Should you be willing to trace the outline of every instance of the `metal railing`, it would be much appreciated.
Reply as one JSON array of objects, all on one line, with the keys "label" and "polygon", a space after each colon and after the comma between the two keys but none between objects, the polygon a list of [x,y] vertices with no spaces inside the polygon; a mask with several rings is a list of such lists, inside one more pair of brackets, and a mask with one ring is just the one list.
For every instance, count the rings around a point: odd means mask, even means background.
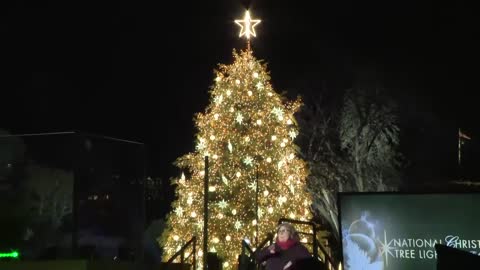
[{"label": "metal railing", "polygon": [[[193,236],[187,243],[183,245],[181,249],[174,254],[167,262],[167,264],[171,264],[172,263],[176,260],[179,255],[180,257],[180,262],[182,265],[182,270],[185,263],[185,261],[192,257],[193,263],[192,261],[193,266],[193,270],[197,270],[196,258],[197,254],[196,253],[196,248],[197,240],[196,236]],[[185,253],[186,249],[191,245],[192,247],[192,251],[185,259]]]},{"label": "metal railing", "polygon": [[[248,268],[251,265],[253,265],[255,269],[260,269],[259,265],[256,263],[255,258],[255,253],[251,248],[248,242],[244,239],[243,241],[242,239],[242,246],[241,253],[239,261],[239,270],[252,270]],[[266,245],[266,244],[271,245],[273,242],[273,234],[269,233],[265,239],[255,248],[255,251],[263,249]]]}]

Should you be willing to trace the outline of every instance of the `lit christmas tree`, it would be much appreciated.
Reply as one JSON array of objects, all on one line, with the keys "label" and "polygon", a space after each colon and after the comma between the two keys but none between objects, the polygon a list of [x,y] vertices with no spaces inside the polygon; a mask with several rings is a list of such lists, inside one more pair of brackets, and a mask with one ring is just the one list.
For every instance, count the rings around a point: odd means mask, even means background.
[{"label": "lit christmas tree", "polygon": [[[169,229],[162,235],[161,244],[164,248],[164,259],[168,259],[187,241],[196,234],[198,241],[199,263],[206,253],[202,248],[205,163],[205,156],[209,157],[208,251],[216,252],[224,261],[224,269],[233,269],[241,250],[241,240],[246,238],[255,244],[253,240],[262,241],[268,233],[274,231],[279,219],[283,217],[301,220],[310,220],[311,216],[310,207],[311,199],[305,188],[307,169],[305,163],[296,156],[297,148],[293,142],[299,132],[294,116],[301,105],[301,100],[287,102],[273,90],[265,64],[255,59],[249,45],[246,50],[239,53],[233,52],[234,62],[230,65],[220,65],[211,92],[211,102],[203,113],[199,113],[195,120],[198,131],[195,152],[187,154],[176,161],[176,165],[186,172],[187,177],[182,173],[181,178],[175,179],[177,199],[173,204],[174,211],[169,215],[167,221]],[[246,19],[236,22],[242,25],[241,36],[256,36],[253,28],[259,21],[251,20],[247,11]]]}]

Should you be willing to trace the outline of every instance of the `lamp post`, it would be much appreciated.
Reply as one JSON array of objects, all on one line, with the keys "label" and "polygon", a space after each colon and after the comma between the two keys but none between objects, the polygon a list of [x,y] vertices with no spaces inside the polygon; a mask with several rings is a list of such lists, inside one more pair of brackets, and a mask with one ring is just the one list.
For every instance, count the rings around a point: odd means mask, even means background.
[{"label": "lamp post", "polygon": [[256,166],[256,175],[255,177],[256,185],[255,189],[256,193],[256,204],[255,202],[256,207],[255,211],[256,219],[256,228],[255,241],[255,245],[258,246],[258,236],[259,232],[258,229],[259,219],[258,212],[259,204],[258,200],[259,186],[259,180],[258,163]]},{"label": "lamp post", "polygon": [[203,261],[204,269],[207,270],[208,268],[207,262],[208,248],[208,243],[207,245],[208,237],[208,193],[209,177],[208,179],[209,165],[208,156],[205,156],[205,165],[204,186],[204,222],[203,231],[204,229],[203,238],[203,250],[204,254],[203,257]]},{"label": "lamp post", "polygon": [[256,247],[259,244],[258,239],[259,232],[258,228],[259,224],[259,217],[258,213],[259,207],[259,171],[258,167],[260,163],[263,159],[261,155],[256,155],[254,159],[255,159],[255,208],[255,221],[256,219],[255,229],[256,233],[255,234],[255,243]]}]

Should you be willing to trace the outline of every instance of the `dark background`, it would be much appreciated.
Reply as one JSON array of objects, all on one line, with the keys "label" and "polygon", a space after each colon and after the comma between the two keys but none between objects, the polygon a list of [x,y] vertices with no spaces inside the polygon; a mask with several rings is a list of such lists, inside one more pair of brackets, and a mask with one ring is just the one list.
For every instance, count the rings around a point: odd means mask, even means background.
[{"label": "dark background", "polygon": [[325,91],[338,96],[360,79],[379,81],[399,100],[401,110],[402,148],[417,168],[425,168],[433,175],[457,175],[457,135],[459,126],[473,138],[465,146],[465,162],[472,180],[479,174],[475,173],[477,141],[479,108],[476,96],[478,67],[478,20],[471,1],[347,1],[289,1],[275,0],[232,1],[220,0],[198,1],[75,1],[45,0],[27,1],[13,0],[0,3],[0,33],[2,37],[0,126],[16,134],[78,130],[142,142],[147,145],[149,153],[148,174],[168,179],[179,172],[170,164],[179,156],[193,150],[194,128],[192,120],[194,113],[202,111],[208,103],[208,90],[213,81],[213,70],[218,63],[232,63],[232,48],[245,48],[244,40],[238,38],[238,28],[232,20],[242,17],[246,6],[250,6],[253,17],[261,18],[262,22],[257,28],[258,37],[252,41],[256,57],[267,60],[272,74],[272,83],[277,91],[287,90],[290,96],[318,91]]}]

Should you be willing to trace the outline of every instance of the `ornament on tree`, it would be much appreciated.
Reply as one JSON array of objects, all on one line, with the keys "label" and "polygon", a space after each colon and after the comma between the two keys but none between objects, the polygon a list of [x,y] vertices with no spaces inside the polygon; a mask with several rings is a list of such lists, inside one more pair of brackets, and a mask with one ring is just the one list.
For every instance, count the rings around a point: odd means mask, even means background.
[{"label": "ornament on tree", "polygon": [[206,144],[205,139],[201,138],[199,138],[199,141],[196,147],[196,149],[200,151],[206,148]]},{"label": "ornament on tree", "polygon": [[255,182],[251,182],[248,186],[252,191],[256,191],[257,187],[256,183]]},{"label": "ornament on tree", "polygon": [[293,140],[296,138],[297,134],[294,130],[291,130],[289,133],[290,138]]},{"label": "ornament on tree", "polygon": [[187,204],[190,205],[193,203],[193,199],[191,195],[190,194],[187,200]]},{"label": "ornament on tree", "polygon": [[290,191],[293,195],[295,192],[295,186],[292,184],[290,184]]},{"label": "ornament on tree", "polygon": [[256,87],[259,91],[260,90],[264,89],[264,85],[260,82],[259,81],[256,85]]},{"label": "ornament on tree", "polygon": [[229,139],[228,144],[228,149],[231,154],[233,150],[233,147]]},{"label": "ornament on tree", "polygon": [[176,216],[182,217],[183,215],[183,208],[181,207],[177,207],[175,211],[175,213],[178,215]]},{"label": "ornament on tree", "polygon": [[214,103],[217,103],[215,104],[220,105],[222,103],[223,99],[223,95],[220,95],[214,98]]},{"label": "ornament on tree", "polygon": [[243,117],[241,113],[239,113],[241,112],[237,113],[236,122],[240,124],[242,124],[244,118]]},{"label": "ornament on tree", "polygon": [[258,210],[258,217],[261,218],[263,216],[264,212],[260,207]]},{"label": "ornament on tree", "polygon": [[245,165],[250,166],[254,165],[253,164],[253,159],[249,156],[247,156],[243,161]]},{"label": "ornament on tree", "polygon": [[282,120],[283,118],[284,113],[280,108],[274,107],[272,111],[272,113],[276,116],[278,120]]},{"label": "ornament on tree", "polygon": [[222,199],[223,200],[218,203],[218,204],[221,209],[223,209],[227,207],[228,205],[228,203],[226,201]]},{"label": "ornament on tree", "polygon": [[228,180],[223,174],[222,176],[222,182],[226,185],[228,185]]},{"label": "ornament on tree", "polygon": [[282,195],[282,197],[281,195],[278,199],[278,203],[281,207],[285,202],[286,204],[287,199],[286,197]]},{"label": "ornament on tree", "polygon": [[237,220],[234,225],[234,226],[237,231],[240,230],[241,226],[242,228],[242,223],[241,222]]},{"label": "ornament on tree", "polygon": [[180,178],[178,182],[179,182],[180,185],[184,185],[185,183],[185,176],[183,172],[182,173],[181,178]]}]

